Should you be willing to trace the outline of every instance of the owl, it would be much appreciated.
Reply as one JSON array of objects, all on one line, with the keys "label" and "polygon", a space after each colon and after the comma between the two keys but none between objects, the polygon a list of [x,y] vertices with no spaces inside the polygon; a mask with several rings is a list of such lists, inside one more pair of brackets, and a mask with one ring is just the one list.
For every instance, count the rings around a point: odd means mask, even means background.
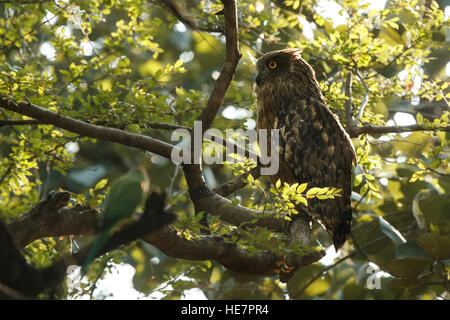
[{"label": "owl", "polygon": [[270,177],[273,184],[279,179],[289,184],[298,183],[308,183],[308,188],[315,187],[334,187],[342,189],[341,197],[330,199],[321,200],[314,198],[308,199],[308,206],[297,206],[299,213],[294,219],[315,219],[323,226],[331,237],[336,251],[344,244],[350,232],[352,216],[351,197],[352,184],[351,180],[352,170],[352,164],[356,162],[355,150],[349,137],[337,117],[326,104],[311,66],[303,60],[298,49],[286,49],[269,52],[260,57],[256,64],[257,72],[256,83],[257,105],[257,129],[279,129],[279,169],[277,174]]}]

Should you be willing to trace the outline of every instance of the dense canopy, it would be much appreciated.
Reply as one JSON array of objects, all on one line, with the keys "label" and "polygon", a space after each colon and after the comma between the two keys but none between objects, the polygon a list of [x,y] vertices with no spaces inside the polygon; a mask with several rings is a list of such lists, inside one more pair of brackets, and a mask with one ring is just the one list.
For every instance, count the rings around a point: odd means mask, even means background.
[{"label": "dense canopy", "polygon": [[[449,1],[407,0],[370,1],[358,0],[245,0],[199,1],[147,0],[69,1],[21,0],[0,2],[0,296],[70,299],[107,297],[109,293],[98,286],[99,280],[128,263],[134,268],[133,287],[143,296],[177,300],[190,292],[211,299],[449,299],[450,245],[449,89]],[[225,135],[225,129],[255,129],[256,103],[254,84],[255,60],[267,51],[292,47],[301,49],[303,58],[314,68],[325,100],[341,120],[356,149],[357,161],[352,179],[353,224],[351,237],[336,255],[330,238],[320,224],[313,224],[311,248],[290,244],[285,229],[296,204],[306,205],[312,196],[323,200],[336,195],[331,188],[311,188],[305,184],[271,185],[269,177],[260,175],[260,165],[246,158],[236,162],[175,165],[170,156],[177,142],[170,138],[175,129],[192,130],[195,120],[202,120],[202,132],[212,127]],[[78,269],[68,265],[79,265],[102,216],[103,201],[108,194],[112,182],[137,165],[148,169],[152,197],[137,210],[141,213],[112,236],[102,255],[92,263],[85,279],[76,278]],[[274,269],[279,257],[294,252],[299,270],[286,285],[281,283]],[[178,220],[155,231],[148,221],[164,215],[164,211],[176,214]],[[219,139],[203,139],[203,149],[213,155],[224,150]]]}]

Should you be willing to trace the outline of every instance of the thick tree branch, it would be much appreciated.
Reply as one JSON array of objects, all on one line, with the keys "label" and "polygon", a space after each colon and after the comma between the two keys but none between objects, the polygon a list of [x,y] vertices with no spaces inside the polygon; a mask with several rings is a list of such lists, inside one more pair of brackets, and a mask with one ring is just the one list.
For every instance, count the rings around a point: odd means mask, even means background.
[{"label": "thick tree branch", "polygon": [[[27,102],[16,103],[3,97],[0,97],[0,107],[47,122],[58,127],[86,136],[121,143],[121,144],[146,150],[163,156],[169,158],[173,146],[164,142],[145,136],[126,132],[115,128],[107,128],[90,124],[55,113],[51,111]],[[198,209],[219,216],[226,221],[237,225],[260,218],[256,225],[267,227],[273,230],[282,232],[285,231],[286,225],[285,221],[271,217],[269,213],[264,213],[249,209],[242,206],[231,206],[231,201],[215,193],[208,189],[203,179],[200,166],[196,165],[183,165],[191,197]],[[353,128],[349,133],[353,137],[366,133],[373,134],[379,134],[397,132],[435,130],[450,131],[450,127],[436,128],[428,128],[424,126],[414,125],[413,126],[391,127],[393,126],[381,127],[366,126]],[[243,181],[236,184],[236,180],[232,183],[234,186],[231,193],[246,185]]]},{"label": "thick tree branch", "polygon": [[[205,211],[211,214],[220,215],[221,219],[236,225],[258,219],[258,225],[266,226],[270,229],[278,231],[284,231],[285,227],[285,222],[281,219],[276,219],[263,213],[240,206],[231,206],[231,201],[215,193],[208,188],[203,178],[202,173],[201,166],[196,164],[185,164],[183,167],[191,198],[193,201],[197,211]],[[234,0],[223,0],[224,7],[223,12],[225,19],[226,55],[221,73],[212,91],[206,107],[198,118],[202,123],[202,133],[204,133],[211,125],[223,101],[225,94],[228,89],[234,75],[240,56],[238,49],[237,20],[236,6]]]},{"label": "thick tree branch", "polygon": [[[68,255],[50,266],[42,269],[37,269],[27,263],[16,245],[18,241],[14,240],[5,224],[0,219],[0,262],[0,283],[21,293],[34,296],[50,288],[56,288],[65,276],[67,267],[74,264],[81,265],[84,261],[89,250],[89,246],[83,248],[72,255]],[[139,220],[129,225],[112,235],[99,254],[100,255],[161,228],[174,220],[176,216],[163,211],[164,197],[154,193],[148,197],[144,213],[140,216]],[[39,202],[31,213],[24,214],[28,217],[33,215],[37,225],[46,226],[45,231],[42,227],[42,236],[55,232],[55,229],[62,228],[65,232],[72,226],[76,227],[79,223],[74,221],[80,220],[87,225],[91,224],[89,228],[81,230],[70,229],[69,233],[86,231],[90,232],[97,229],[97,223],[94,223],[89,215],[75,216],[71,214],[64,216],[58,208],[69,201],[68,194],[64,192],[56,192],[46,200]],[[48,223],[54,220],[55,215],[62,215],[67,222],[62,225],[52,225]],[[36,212],[41,208],[42,212]],[[83,217],[88,219],[79,219]]]},{"label": "thick tree branch", "polygon": [[[145,136],[126,132],[118,129],[99,126],[90,124],[68,117],[59,114],[27,102],[16,103],[10,100],[0,97],[0,107],[47,122],[58,127],[86,136],[119,143],[129,146],[135,147],[155,153],[170,159],[173,146],[164,142]],[[221,216],[224,220],[238,225],[244,222],[252,221],[263,214],[259,212],[240,206],[230,207],[231,201],[214,193],[207,188],[202,177],[200,166],[196,165],[185,165],[184,168],[192,167],[189,176],[191,178],[186,177],[189,183],[190,189],[195,195],[192,199],[197,204],[205,211]],[[284,221],[271,217],[264,217],[256,224],[281,232],[284,228]],[[198,197],[196,194],[204,194],[197,191],[206,188],[208,197]],[[198,173],[197,177],[191,173]]]},{"label": "thick tree branch", "polygon": [[[34,119],[17,120],[13,119],[7,119],[3,120],[0,120],[0,127],[5,126],[11,126],[32,125],[42,125],[49,124],[48,122]],[[185,126],[178,125],[158,122],[146,122],[145,126],[150,128],[164,130],[170,130],[183,129],[190,130],[190,128]],[[93,123],[89,121],[85,121],[85,123],[100,125],[107,127],[111,127],[108,122],[104,121],[96,121]],[[111,126],[117,129],[124,129],[125,125],[124,124],[123,128],[118,126]],[[135,121],[132,123],[139,123],[141,122]]]},{"label": "thick tree branch", "polygon": [[196,207],[197,212],[204,211],[213,215],[218,215],[223,220],[238,226],[244,223],[250,227],[257,226],[266,227],[271,230],[279,232],[285,232],[287,227],[287,223],[284,219],[274,218],[271,212],[263,212],[250,209],[240,205],[233,205],[231,201],[210,190],[207,186],[202,175],[200,166],[190,165],[184,165],[183,168],[187,183],[191,199]]},{"label": "thick tree branch", "polygon": [[[69,201],[68,192],[56,192],[39,203],[31,210],[10,224],[11,230],[25,229],[15,234],[13,239],[4,225],[0,220],[0,257],[2,261],[9,261],[0,265],[0,282],[22,293],[34,296],[38,293],[58,285],[65,276],[66,268],[70,265],[82,265],[90,246],[80,249],[77,253],[63,258],[48,268],[38,269],[28,265],[15,244],[20,243],[24,246],[33,238],[38,238],[54,234],[92,234],[96,232],[98,224],[98,215],[88,212],[85,208],[77,207],[71,208],[79,214],[60,207]],[[276,264],[281,258],[270,252],[262,252],[258,254],[251,254],[237,245],[217,236],[209,236],[201,235],[198,239],[188,240],[182,237],[177,230],[170,226],[160,227],[172,220],[173,216],[162,211],[164,200],[156,201],[150,197],[145,212],[139,220],[112,235],[99,255],[114,249],[135,239],[140,238],[157,247],[170,256],[177,258],[196,260],[214,260],[236,272],[257,275],[273,275],[277,273]],[[323,257],[324,252],[314,252],[308,255],[292,258],[292,263],[299,266],[310,264]],[[33,237],[24,236],[27,228],[33,233]],[[29,223],[33,220],[41,228],[35,228]],[[53,223],[58,214],[61,223]],[[11,276],[12,269],[17,272]]]},{"label": "thick tree branch", "polygon": [[81,135],[93,138],[97,138],[102,140],[120,143],[124,145],[149,151],[167,158],[171,158],[171,153],[173,146],[162,141],[143,135],[126,132],[122,130],[94,125],[59,114],[28,102],[19,102],[17,103],[0,95],[0,107],[39,120]]},{"label": "thick tree branch", "polygon": [[126,126],[132,123],[135,124],[142,125],[149,128],[164,130],[174,130],[181,129],[190,130],[190,128],[185,126],[173,124],[158,122],[150,122],[142,123],[141,121],[137,120],[132,120],[129,122],[125,124],[117,125],[113,123],[106,121],[95,119],[97,120],[90,122],[92,121],[83,120],[87,123],[109,127],[118,129],[123,130],[127,127]]},{"label": "thick tree branch", "polygon": [[67,205],[70,199],[70,192],[51,192],[46,198],[38,202],[32,209],[18,217],[9,223],[8,228],[14,236],[16,242],[21,248],[38,239],[45,237],[51,237],[64,236],[73,234],[86,235],[94,233],[99,219],[99,214],[96,210],[86,207],[79,206],[69,207]]},{"label": "thick tree branch", "polygon": [[225,18],[225,27],[226,51],[225,60],[220,75],[217,80],[211,93],[208,101],[206,107],[200,115],[198,120],[202,121],[202,133],[204,133],[211,125],[223,101],[225,94],[227,91],[234,76],[235,72],[240,56],[238,46],[238,35],[237,14],[236,5],[234,0],[222,0],[224,5],[223,14]]},{"label": "thick tree branch", "polygon": [[[202,173],[201,166],[197,164],[184,164],[183,168],[188,185],[191,198],[195,204],[196,211],[205,211],[212,214],[220,215],[221,219],[236,225],[259,218],[258,225],[266,226],[272,230],[281,231],[285,230],[285,224],[283,220],[270,217],[264,217],[264,213],[259,212],[240,206],[231,206],[231,201],[211,191],[207,186],[203,178]],[[225,95],[233,78],[240,56],[238,49],[237,20],[237,13],[235,1],[231,0],[223,0],[224,7],[223,12],[225,20],[226,55],[222,70],[215,84],[205,108],[197,120],[202,121],[202,134],[210,127],[223,101]]]},{"label": "thick tree branch", "polygon": [[[277,263],[281,258],[270,252],[261,252],[257,254],[252,254],[233,243],[226,241],[221,237],[206,235],[202,235],[197,239],[193,240],[189,240],[182,238],[168,228],[163,228],[157,232],[147,235],[143,239],[159,248],[168,255],[174,257],[178,257],[191,260],[214,260],[231,270],[240,273],[255,275],[273,275],[277,274]],[[298,256],[294,259],[296,265],[303,266],[313,263],[321,259],[325,253],[321,252],[314,252],[303,256]]]},{"label": "thick tree branch", "polygon": [[[0,282],[2,285],[7,287],[2,290],[6,295],[13,297],[14,296],[22,295],[23,292],[34,296],[36,292],[30,293],[26,288],[31,284],[38,286],[42,286],[42,277],[40,272],[28,264],[18,248],[6,225],[0,219]],[[13,295],[9,289],[13,289],[14,294]],[[16,290],[19,294],[15,294]]]},{"label": "thick tree branch", "polygon": [[27,125],[33,125],[44,124],[44,122],[37,120],[33,119],[29,119],[27,120],[0,120],[0,127],[5,126],[10,126]]}]

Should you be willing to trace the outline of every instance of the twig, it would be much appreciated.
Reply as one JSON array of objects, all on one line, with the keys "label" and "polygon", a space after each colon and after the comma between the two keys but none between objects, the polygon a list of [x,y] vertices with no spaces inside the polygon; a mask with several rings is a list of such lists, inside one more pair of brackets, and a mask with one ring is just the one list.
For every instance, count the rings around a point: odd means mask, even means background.
[{"label": "twig", "polygon": [[178,5],[176,1],[170,0],[161,0],[160,2],[164,4],[177,18],[180,21],[186,25],[186,26],[195,31],[200,31],[211,32],[224,33],[224,30],[220,26],[215,28],[211,27],[203,27],[198,25],[192,15],[183,8]]},{"label": "twig", "polygon": [[[358,249],[345,256],[341,258],[333,264],[326,267],[320,272],[315,276],[306,284],[299,290],[293,298],[294,300],[301,296],[301,295],[308,287],[325,273],[329,270],[333,268],[341,263],[357,254],[360,250]],[[376,243],[381,240],[385,239],[386,237],[387,236],[383,235],[363,245],[362,248],[366,248]]]},{"label": "twig", "polygon": [[173,190],[174,185],[177,177],[180,170],[180,166],[179,165],[175,165],[174,173],[173,174],[170,181],[168,194],[167,199],[169,199],[171,197]]},{"label": "twig", "polygon": [[354,234],[351,230],[351,235],[353,242],[358,250],[361,252],[367,261],[371,261],[370,260],[368,256],[363,247],[360,246],[358,241],[354,235]]},{"label": "twig", "polygon": [[364,198],[365,198],[370,190],[369,187],[364,194],[358,201],[352,209],[354,211],[355,211]]},{"label": "twig", "polygon": [[190,130],[191,128],[184,126],[180,125],[163,123],[159,122],[148,122],[144,124],[151,128],[155,129],[168,130],[174,130],[181,129]]},{"label": "twig", "polygon": [[6,3],[23,4],[41,4],[47,2],[54,1],[52,0],[13,0],[0,0],[0,3]]},{"label": "twig", "polygon": [[0,185],[1,185],[7,176],[8,176],[15,164],[13,161],[8,167],[4,174],[0,177]]},{"label": "twig", "polygon": [[305,285],[299,290],[293,298],[293,300],[296,300],[308,287],[325,273],[329,270],[333,268],[346,260],[356,254],[356,252],[354,252],[344,257],[343,257],[337,261],[333,264],[324,268],[324,269],[315,276]]},{"label": "twig", "polygon": [[33,298],[14,289],[1,283],[0,284],[0,300],[32,300]]},{"label": "twig", "polygon": [[[57,17],[67,8],[72,4],[69,2],[63,7],[53,16],[43,21],[36,26],[32,27],[30,31],[23,35],[22,35],[17,39],[13,41],[9,40],[10,42],[8,43],[4,42],[4,44],[0,47],[0,51],[10,47],[18,42],[22,40],[29,35],[30,35],[38,30],[42,26],[47,23],[51,20]],[[20,4],[42,3],[52,1],[50,0],[22,0]],[[17,1],[4,0],[0,0],[0,3],[10,3],[12,2],[17,3]]]},{"label": "twig", "polygon": [[446,173],[440,172],[439,171],[432,168],[426,168],[427,170],[432,172],[441,176],[450,177],[450,173]]},{"label": "twig", "polygon": [[356,69],[356,74],[363,86],[365,91],[363,99],[361,105],[360,105],[358,113],[356,117],[356,123],[360,123],[359,122],[363,115],[364,113],[366,105],[367,106],[369,99],[369,95],[370,93],[369,88],[363,77],[361,75],[359,71],[357,70]]},{"label": "twig", "polygon": [[250,175],[252,175],[254,179],[258,179],[261,175],[261,171],[259,166],[256,167],[220,185],[214,189],[214,192],[224,197],[246,186],[248,184],[243,180],[245,179]]},{"label": "twig", "polygon": [[347,98],[344,104],[346,116],[346,122],[347,124],[346,129],[348,130],[352,130],[355,126],[355,124],[353,119],[353,115],[352,94],[352,74],[350,70],[349,70],[346,77],[346,80],[344,89],[344,93]]},{"label": "twig", "polygon": [[[242,147],[238,144],[233,141],[223,139],[221,136],[211,135],[210,134],[210,138],[205,138],[205,140],[211,142],[219,144],[223,146],[227,149],[227,154],[229,154],[237,152],[238,154],[248,158],[253,159],[258,163],[260,163],[260,157],[255,153]],[[214,141],[211,139],[214,138]]]},{"label": "twig", "polygon": [[381,126],[365,125],[360,127],[353,127],[351,130],[347,129],[347,131],[351,137],[356,137],[362,134],[378,134],[397,133],[417,131],[446,131],[446,132],[450,131],[450,126],[435,127],[431,127],[426,125],[419,125],[397,126]]},{"label": "twig", "polygon": [[214,192],[222,196],[223,197],[225,197],[240,189],[241,189],[247,185],[247,183],[243,181],[251,174],[253,178],[258,179],[261,175],[261,168],[258,166],[249,171],[242,173],[244,174],[239,175],[215,188]]}]

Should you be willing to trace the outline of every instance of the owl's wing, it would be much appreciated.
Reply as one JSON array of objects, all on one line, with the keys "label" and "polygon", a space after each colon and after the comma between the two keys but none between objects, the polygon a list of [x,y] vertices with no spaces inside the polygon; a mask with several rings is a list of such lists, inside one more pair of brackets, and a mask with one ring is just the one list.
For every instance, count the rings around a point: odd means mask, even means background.
[{"label": "owl's wing", "polygon": [[294,102],[290,105],[283,108],[274,121],[274,128],[280,129],[280,170],[277,178],[290,183],[308,183],[308,187],[334,187],[342,189],[342,197],[337,197],[333,199],[320,200],[315,198],[308,200],[308,207],[299,209],[311,215],[322,223],[333,239],[337,251],[347,238],[350,231],[352,215],[351,202],[351,181],[352,165],[356,160],[355,151],[350,139],[337,118],[326,105],[314,98],[305,98]]}]

